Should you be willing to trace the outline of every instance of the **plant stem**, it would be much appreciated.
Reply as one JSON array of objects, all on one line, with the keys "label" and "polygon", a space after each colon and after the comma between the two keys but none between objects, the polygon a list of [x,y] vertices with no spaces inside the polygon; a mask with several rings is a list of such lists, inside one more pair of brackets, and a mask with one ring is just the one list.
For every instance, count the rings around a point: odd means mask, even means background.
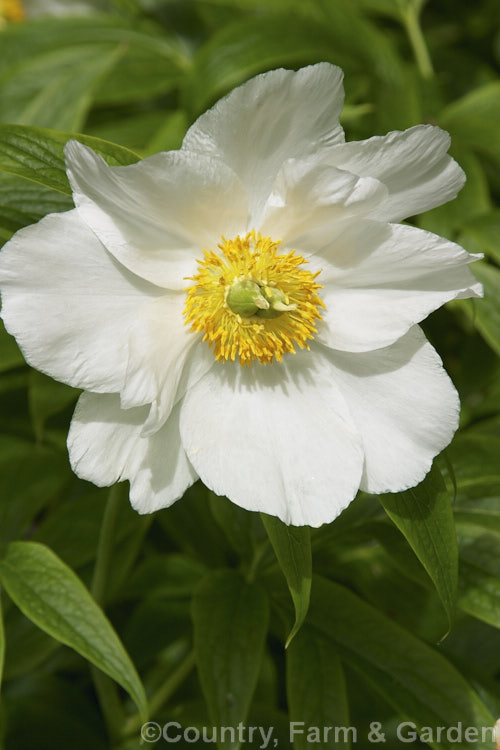
[{"label": "plant stem", "polygon": [[[121,488],[115,484],[110,490],[105,509],[101,527],[94,570],[91,587],[91,592],[96,602],[102,606],[104,602],[107,582],[113,551],[115,526],[120,503]],[[96,668],[91,668],[92,677],[100,705],[110,738],[113,744],[120,736],[125,720],[124,713],[115,683],[106,675]]]},{"label": "plant stem", "polygon": [[98,604],[103,605],[105,598],[105,593],[112,555],[114,543],[114,533],[117,515],[119,510],[121,490],[120,485],[114,485],[110,490],[107,501],[100,532],[96,560],[91,587],[91,593]]},{"label": "plant stem", "polygon": [[402,17],[407,34],[413,50],[417,66],[423,78],[428,79],[434,77],[434,71],[432,63],[425,39],[420,24],[420,10],[415,3],[408,3],[407,7],[404,9]]},{"label": "plant stem", "polygon": [[[195,656],[194,651],[190,651],[176,669],[172,672],[168,678],[154,694],[149,702],[149,714],[153,717],[170,698],[191,672],[195,664]],[[135,714],[126,721],[123,729],[122,736],[127,737],[133,734],[139,730],[141,726],[142,720],[139,714]]]}]

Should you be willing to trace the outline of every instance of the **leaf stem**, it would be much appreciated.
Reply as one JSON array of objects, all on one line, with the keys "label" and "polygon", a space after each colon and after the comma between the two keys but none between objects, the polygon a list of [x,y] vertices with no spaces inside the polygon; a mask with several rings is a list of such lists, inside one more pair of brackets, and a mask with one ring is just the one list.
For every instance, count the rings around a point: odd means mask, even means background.
[{"label": "leaf stem", "polygon": [[112,557],[114,542],[114,532],[120,504],[121,488],[119,485],[114,485],[110,490],[107,501],[102,522],[99,539],[96,560],[91,587],[91,592],[96,602],[102,605],[104,603],[106,587]]},{"label": "leaf stem", "polygon": [[[181,684],[189,675],[195,665],[195,653],[193,649],[187,654],[183,660],[156,692],[154,693],[149,702],[149,715],[153,717],[170,698]],[[128,737],[137,732],[140,728],[143,720],[139,714],[135,714],[126,721],[122,733],[122,737]]]},{"label": "leaf stem", "polygon": [[420,4],[413,2],[409,2],[402,12],[402,19],[411,45],[413,50],[417,66],[423,78],[428,79],[434,77],[434,71],[432,62],[420,23]]},{"label": "leaf stem", "polygon": [[[109,492],[101,527],[93,576],[91,586],[91,592],[96,602],[102,606],[104,602],[107,582],[110,568],[114,544],[114,536],[116,521],[120,505],[121,489],[120,485],[114,485]],[[112,742],[119,738],[125,721],[125,715],[115,683],[106,675],[93,666],[91,671],[94,684],[100,705],[110,738]]]}]

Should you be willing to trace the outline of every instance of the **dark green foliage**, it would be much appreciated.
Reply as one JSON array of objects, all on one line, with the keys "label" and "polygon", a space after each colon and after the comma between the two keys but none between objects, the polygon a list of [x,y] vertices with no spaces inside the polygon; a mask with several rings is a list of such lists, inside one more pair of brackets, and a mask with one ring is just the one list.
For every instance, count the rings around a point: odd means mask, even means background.
[{"label": "dark green foliage", "polygon": [[[377,498],[361,494],[333,525],[312,530],[288,528],[273,518],[249,513],[195,484],[178,504],[151,517],[139,517],[129,506],[125,490],[109,494],[75,478],[68,467],[65,440],[77,392],[27,368],[14,340],[0,327],[0,580],[2,591],[0,626],[0,750],[137,749],[147,701],[150,719],[161,725],[174,720],[182,727],[236,726],[274,728],[270,747],[290,748],[289,722],[355,728],[359,747],[366,747],[371,722],[382,722],[386,748],[400,747],[395,728],[403,719],[421,726],[489,726],[500,713],[500,237],[500,155],[499,6],[494,0],[184,0],[109,0],[106,13],[82,19],[51,17],[0,28],[0,242],[48,213],[67,210],[73,205],[64,167],[63,146],[74,133],[113,165],[129,164],[155,151],[178,148],[186,129],[197,115],[236,85],[258,72],[327,60],[344,67],[347,101],[341,120],[350,141],[430,121],[451,132],[453,153],[469,178],[457,200],[415,219],[418,226],[445,235],[486,258],[472,267],[485,289],[485,300],[455,300],[423,325],[461,394],[461,429],[420,486],[406,492]],[[354,747],[353,733],[314,740],[296,732],[296,748]],[[245,734],[242,748],[261,748],[262,736]],[[492,741],[469,742],[468,747],[491,750]],[[438,750],[453,747],[445,738],[430,745]],[[238,748],[229,734],[218,747]],[[181,738],[178,748],[194,746]]]}]

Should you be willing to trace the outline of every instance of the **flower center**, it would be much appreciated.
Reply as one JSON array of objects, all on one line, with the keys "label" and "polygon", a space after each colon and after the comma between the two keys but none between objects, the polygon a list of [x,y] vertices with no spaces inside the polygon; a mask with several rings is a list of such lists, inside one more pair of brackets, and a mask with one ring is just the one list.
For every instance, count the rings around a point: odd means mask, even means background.
[{"label": "flower center", "polygon": [[263,364],[281,360],[285,352],[295,353],[295,346],[309,349],[307,341],[313,338],[316,331],[315,322],[321,315],[319,309],[325,306],[316,292],[322,287],[314,281],[320,272],[312,273],[300,267],[308,261],[293,251],[282,255],[277,253],[279,242],[252,233],[230,240],[223,238],[219,246],[220,253],[205,250],[203,259],[198,261],[198,273],[189,279],[195,283],[186,290],[185,323],[191,325],[191,330],[204,333],[203,339],[212,347],[217,360],[238,360],[243,367],[256,360]]}]

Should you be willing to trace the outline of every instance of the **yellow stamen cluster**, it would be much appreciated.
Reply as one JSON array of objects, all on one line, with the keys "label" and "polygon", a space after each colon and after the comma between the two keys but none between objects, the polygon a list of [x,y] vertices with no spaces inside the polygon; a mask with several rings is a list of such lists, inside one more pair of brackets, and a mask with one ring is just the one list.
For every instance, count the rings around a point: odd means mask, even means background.
[{"label": "yellow stamen cluster", "polygon": [[[218,252],[204,250],[204,258],[198,261],[198,273],[189,279],[195,283],[187,289],[187,298],[184,312],[186,324],[190,324],[192,331],[203,332],[203,339],[212,347],[217,360],[238,360],[242,366],[249,365],[256,360],[263,364],[280,361],[286,352],[295,353],[295,346],[309,349],[307,342],[316,334],[315,321],[321,317],[319,309],[325,306],[317,293],[321,286],[314,281],[320,272],[314,274],[300,267],[308,261],[293,251],[282,255],[277,254],[279,243],[252,231],[245,236],[229,240],[222,238]],[[228,295],[235,286],[244,290],[246,282],[253,282],[249,287],[262,289],[262,298],[257,303],[256,313],[245,317],[233,311],[228,303]]]},{"label": "yellow stamen cluster", "polygon": [[21,0],[0,0],[0,27],[4,22],[11,21],[21,21],[25,19],[25,14]]}]

